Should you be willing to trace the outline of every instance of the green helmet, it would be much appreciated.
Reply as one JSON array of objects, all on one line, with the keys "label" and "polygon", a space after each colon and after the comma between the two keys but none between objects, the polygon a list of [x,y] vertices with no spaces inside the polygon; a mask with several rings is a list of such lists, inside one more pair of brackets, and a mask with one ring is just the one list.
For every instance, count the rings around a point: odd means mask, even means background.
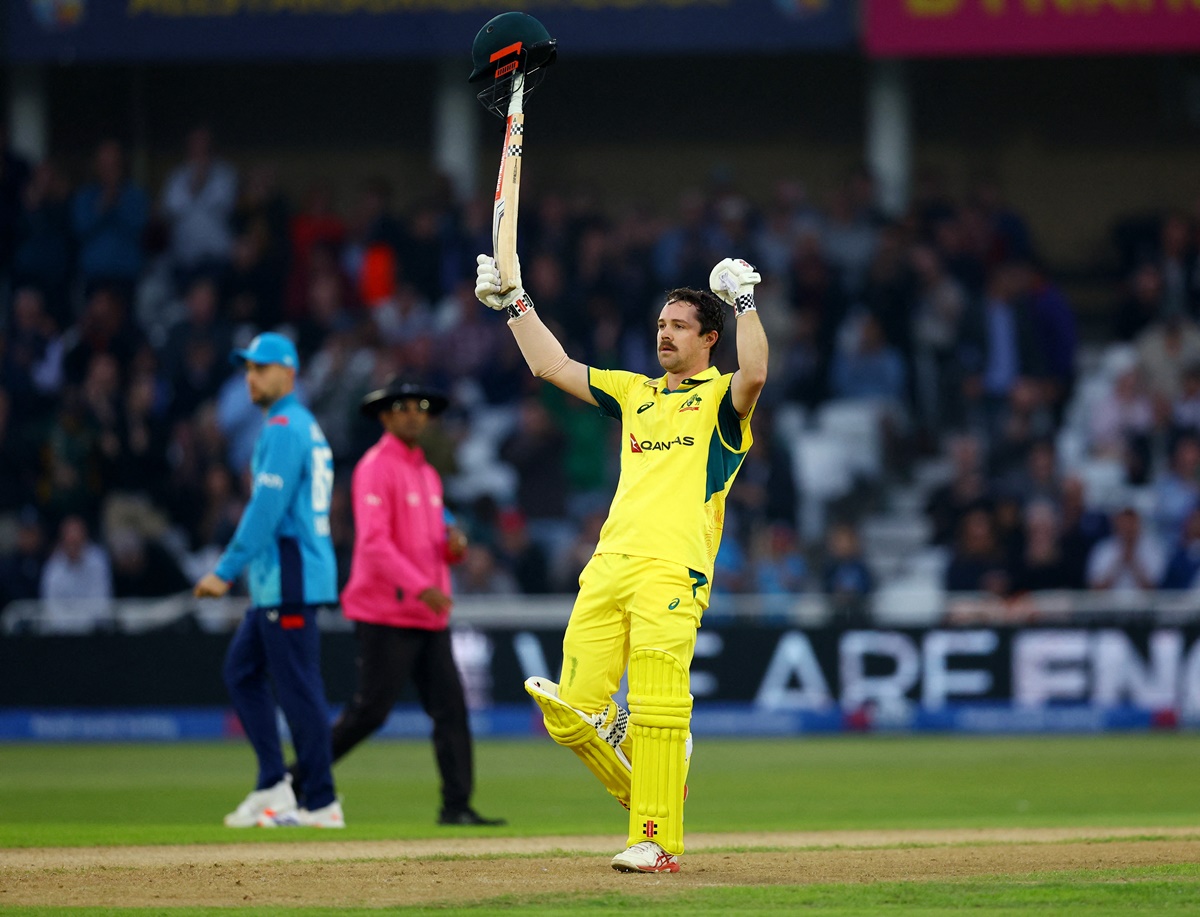
[{"label": "green helmet", "polygon": [[472,59],[473,69],[468,82],[473,82],[493,74],[496,64],[492,57],[499,51],[518,44],[525,57],[525,66],[527,74],[555,63],[556,54],[556,40],[551,38],[545,27],[535,18],[527,13],[514,11],[498,15],[489,21],[478,33],[472,45]]}]

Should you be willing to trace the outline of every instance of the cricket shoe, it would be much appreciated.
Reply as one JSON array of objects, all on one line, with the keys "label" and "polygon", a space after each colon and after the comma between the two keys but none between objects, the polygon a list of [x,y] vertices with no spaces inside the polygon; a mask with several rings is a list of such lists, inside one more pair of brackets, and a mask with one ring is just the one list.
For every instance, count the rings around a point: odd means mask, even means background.
[{"label": "cricket shoe", "polygon": [[265,812],[261,815],[257,823],[260,827],[309,827],[331,829],[342,829],[346,826],[340,801],[336,800],[326,806],[313,810],[298,808],[288,812],[277,813]]},{"label": "cricket shoe", "polygon": [[470,807],[460,809],[444,809],[439,813],[438,824],[456,826],[504,826],[507,822],[502,818],[488,818],[481,815]]},{"label": "cricket shoe", "polygon": [[290,775],[285,777],[272,787],[251,792],[235,810],[224,817],[225,826],[235,828],[247,828],[257,826],[264,813],[280,814],[297,810],[297,802],[292,788]]},{"label": "cricket shoe", "polygon": [[675,873],[680,871],[679,857],[668,853],[654,841],[642,841],[631,846],[613,858],[611,865],[616,871],[627,872],[660,873],[665,872]]}]

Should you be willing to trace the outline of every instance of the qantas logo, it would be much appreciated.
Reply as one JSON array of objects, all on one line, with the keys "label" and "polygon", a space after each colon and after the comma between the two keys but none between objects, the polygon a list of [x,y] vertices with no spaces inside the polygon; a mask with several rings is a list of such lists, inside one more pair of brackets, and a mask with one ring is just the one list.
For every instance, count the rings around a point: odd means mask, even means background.
[{"label": "qantas logo", "polygon": [[639,442],[631,432],[630,439],[631,452],[638,453],[653,451],[668,451],[674,446],[691,447],[695,442],[695,438],[691,436],[676,437],[672,440],[662,441],[656,441],[644,440]]}]

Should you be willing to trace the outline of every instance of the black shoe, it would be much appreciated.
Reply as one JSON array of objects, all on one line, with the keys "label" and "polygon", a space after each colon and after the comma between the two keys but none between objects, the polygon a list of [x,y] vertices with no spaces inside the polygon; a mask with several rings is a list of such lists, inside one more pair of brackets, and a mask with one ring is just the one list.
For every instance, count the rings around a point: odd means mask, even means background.
[{"label": "black shoe", "polygon": [[505,819],[493,819],[485,818],[468,806],[464,809],[448,810],[444,809],[439,813],[438,824],[442,825],[465,826],[502,826],[507,824]]}]

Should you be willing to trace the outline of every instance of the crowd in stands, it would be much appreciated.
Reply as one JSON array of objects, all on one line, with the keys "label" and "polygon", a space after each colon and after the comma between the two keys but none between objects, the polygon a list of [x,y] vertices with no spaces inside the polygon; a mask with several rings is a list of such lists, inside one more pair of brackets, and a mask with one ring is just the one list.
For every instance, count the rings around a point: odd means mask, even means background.
[{"label": "crowd in stands", "polygon": [[[500,316],[478,305],[473,294],[475,254],[491,249],[489,200],[458,201],[443,182],[400,209],[382,178],[315,179],[299,200],[282,193],[271,166],[225,160],[205,127],[187,135],[179,164],[156,189],[133,180],[120,142],[99,142],[86,177],[67,176],[53,157],[31,164],[0,144],[0,601],[158,596],[185,590],[229,539],[247,497],[246,467],[261,420],[227,354],[260,330],[282,330],[295,339],[301,356],[300,391],[328,435],[337,462],[332,527],[345,581],[353,536],[348,494],[351,467],[381,432],[356,411],[362,395],[399,373],[445,389],[453,403],[426,446],[447,481],[447,500],[474,545],[455,577],[459,594],[569,592],[593,546],[615,481],[619,429],[590,408],[532,379]],[[754,420],[755,441],[732,492],[713,593],[786,596],[819,590],[849,619],[860,618],[878,581],[857,531],[864,505],[835,506],[816,535],[802,525],[803,490],[784,417],[844,400],[873,405],[888,458],[882,484],[902,478],[917,460],[948,453],[954,473],[928,500],[933,543],[946,549],[945,588],[1005,598],[1048,589],[1190,588],[1200,571],[1200,283],[1195,220],[1181,212],[1121,234],[1121,275],[1113,284],[1112,328],[1102,377],[1079,378],[1079,332],[1071,302],[1038,260],[1032,230],[985,178],[952,195],[933,173],[920,177],[908,213],[893,219],[880,212],[870,175],[859,169],[838,186],[811,195],[799,181],[779,181],[768,200],[752,200],[726,178],[681,195],[676,212],[612,211],[583,191],[545,192],[522,205],[521,252],[525,287],[575,359],[657,375],[652,324],[665,289],[705,285],[711,265],[728,254],[746,257],[760,268],[759,308],[772,345],[771,375]],[[1099,462],[1114,468],[1135,498],[1098,502],[1093,481],[1074,472]],[[716,363],[731,369],[734,347],[726,341]]]}]

